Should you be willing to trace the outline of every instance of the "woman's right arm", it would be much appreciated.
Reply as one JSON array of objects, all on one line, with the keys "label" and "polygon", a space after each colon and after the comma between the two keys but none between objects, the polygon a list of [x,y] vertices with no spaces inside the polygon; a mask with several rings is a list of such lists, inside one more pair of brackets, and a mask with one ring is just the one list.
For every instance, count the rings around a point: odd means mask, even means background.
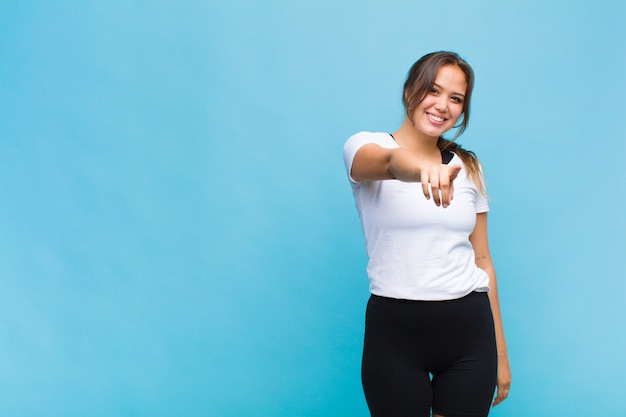
[{"label": "woman's right arm", "polygon": [[433,164],[421,159],[402,148],[387,149],[376,144],[371,143],[362,146],[355,154],[352,164],[350,174],[353,179],[360,182],[394,179],[406,182],[421,182],[424,195],[426,199],[430,199],[432,189],[432,196],[436,205],[448,206],[453,197],[453,182],[461,168],[457,165]]}]

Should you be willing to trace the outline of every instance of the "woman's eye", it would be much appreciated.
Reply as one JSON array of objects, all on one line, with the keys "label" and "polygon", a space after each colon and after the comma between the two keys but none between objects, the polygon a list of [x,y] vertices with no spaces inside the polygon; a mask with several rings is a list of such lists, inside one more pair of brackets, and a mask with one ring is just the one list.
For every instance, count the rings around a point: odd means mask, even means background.
[{"label": "woman's eye", "polygon": [[431,94],[436,94],[439,92],[434,88],[433,87],[430,91]]},{"label": "woman's eye", "polygon": [[458,103],[462,103],[462,99],[458,97],[453,96],[452,99],[454,102]]}]

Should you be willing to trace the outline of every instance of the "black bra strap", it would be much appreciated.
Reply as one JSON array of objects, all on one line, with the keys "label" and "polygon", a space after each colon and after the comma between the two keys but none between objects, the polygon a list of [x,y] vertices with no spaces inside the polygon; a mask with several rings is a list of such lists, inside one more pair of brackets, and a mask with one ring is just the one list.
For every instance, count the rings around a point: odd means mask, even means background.
[{"label": "black bra strap", "polygon": [[445,150],[443,150],[441,151],[443,164],[447,164],[453,159],[454,155],[452,152]]}]

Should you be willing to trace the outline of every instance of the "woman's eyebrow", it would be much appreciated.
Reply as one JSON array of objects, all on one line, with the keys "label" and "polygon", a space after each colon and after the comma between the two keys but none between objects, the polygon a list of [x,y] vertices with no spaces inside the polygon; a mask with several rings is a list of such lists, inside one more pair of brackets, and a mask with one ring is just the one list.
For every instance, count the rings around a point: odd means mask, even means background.
[{"label": "woman's eyebrow", "polygon": [[[433,87],[434,86],[440,89],[445,89],[442,86],[436,83],[433,83]],[[466,96],[462,93],[456,92],[451,93],[455,95],[459,95],[463,97],[465,97]]]}]

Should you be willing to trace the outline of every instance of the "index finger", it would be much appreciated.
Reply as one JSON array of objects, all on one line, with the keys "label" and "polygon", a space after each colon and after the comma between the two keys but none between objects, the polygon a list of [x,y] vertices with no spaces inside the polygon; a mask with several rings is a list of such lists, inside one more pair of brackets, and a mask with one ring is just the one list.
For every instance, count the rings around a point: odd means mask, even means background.
[{"label": "index finger", "polygon": [[442,204],[444,208],[449,205],[453,198],[453,182],[457,176],[460,171],[461,167],[457,165],[453,166],[449,166],[443,165],[448,170],[441,173],[445,175],[440,175],[440,185],[442,201]]}]

